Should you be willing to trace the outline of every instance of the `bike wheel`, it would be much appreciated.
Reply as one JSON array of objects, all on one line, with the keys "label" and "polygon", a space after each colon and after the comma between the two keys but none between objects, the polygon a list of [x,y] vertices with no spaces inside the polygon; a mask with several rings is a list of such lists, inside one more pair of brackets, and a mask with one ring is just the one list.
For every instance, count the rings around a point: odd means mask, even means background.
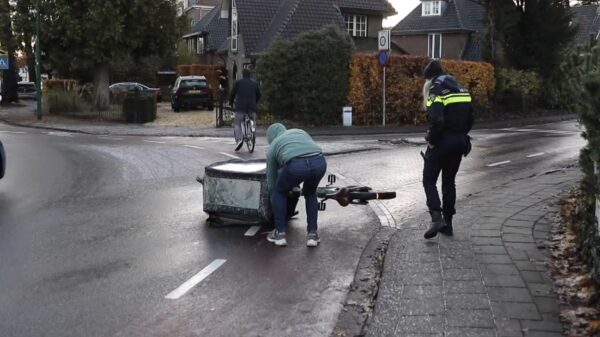
[{"label": "bike wheel", "polygon": [[246,144],[249,152],[251,153],[254,151],[255,145],[255,132],[252,131],[252,122],[249,118],[245,123],[246,137]]},{"label": "bike wheel", "polygon": [[352,200],[358,200],[362,201],[371,200],[381,200],[392,199],[396,198],[396,192],[350,192],[349,195],[349,199]]}]

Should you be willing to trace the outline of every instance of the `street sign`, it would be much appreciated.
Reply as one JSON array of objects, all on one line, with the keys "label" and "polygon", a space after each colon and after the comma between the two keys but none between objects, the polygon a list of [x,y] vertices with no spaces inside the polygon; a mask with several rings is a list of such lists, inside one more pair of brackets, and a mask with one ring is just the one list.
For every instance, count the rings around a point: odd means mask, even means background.
[{"label": "street sign", "polygon": [[379,50],[378,56],[379,64],[382,66],[387,66],[389,62],[389,52],[386,50],[381,50],[380,52]]},{"label": "street sign", "polygon": [[8,70],[9,68],[9,60],[8,56],[4,56],[0,55],[0,70]]},{"label": "street sign", "polygon": [[390,46],[391,32],[390,30],[382,30],[378,32],[378,50],[390,50]]}]

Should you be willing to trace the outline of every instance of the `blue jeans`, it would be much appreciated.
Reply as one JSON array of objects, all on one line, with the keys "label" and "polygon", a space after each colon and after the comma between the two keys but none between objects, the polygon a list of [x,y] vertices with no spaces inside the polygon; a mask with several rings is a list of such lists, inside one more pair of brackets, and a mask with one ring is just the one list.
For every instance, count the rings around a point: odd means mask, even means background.
[{"label": "blue jeans", "polygon": [[327,164],[325,158],[321,155],[305,158],[297,157],[289,161],[284,167],[279,170],[277,182],[273,193],[271,199],[272,208],[274,213],[275,227],[280,232],[286,232],[287,224],[287,211],[288,193],[295,187],[303,183],[303,193],[305,200],[307,219],[307,232],[313,232],[317,231],[318,204],[316,190],[327,169]]}]

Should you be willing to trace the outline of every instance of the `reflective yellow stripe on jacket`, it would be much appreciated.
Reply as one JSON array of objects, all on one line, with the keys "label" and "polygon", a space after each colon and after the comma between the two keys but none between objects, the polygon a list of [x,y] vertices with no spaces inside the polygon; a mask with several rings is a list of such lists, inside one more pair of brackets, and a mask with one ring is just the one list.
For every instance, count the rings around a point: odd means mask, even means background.
[{"label": "reflective yellow stripe on jacket", "polygon": [[446,106],[450,104],[461,103],[471,103],[472,99],[470,94],[468,93],[452,93],[454,94],[450,94],[443,96],[435,96],[434,100],[428,99],[427,102],[427,107],[429,107],[434,103],[441,103],[445,106]]}]

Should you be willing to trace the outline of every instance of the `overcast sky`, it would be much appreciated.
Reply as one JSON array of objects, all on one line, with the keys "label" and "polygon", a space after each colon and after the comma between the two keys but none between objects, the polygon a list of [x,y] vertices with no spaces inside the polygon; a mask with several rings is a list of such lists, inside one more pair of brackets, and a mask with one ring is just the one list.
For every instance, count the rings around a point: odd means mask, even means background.
[{"label": "overcast sky", "polygon": [[384,21],[384,27],[391,27],[395,26],[398,22],[413,10],[421,2],[418,0],[387,0],[391,3],[398,13],[399,14],[388,18]]}]

